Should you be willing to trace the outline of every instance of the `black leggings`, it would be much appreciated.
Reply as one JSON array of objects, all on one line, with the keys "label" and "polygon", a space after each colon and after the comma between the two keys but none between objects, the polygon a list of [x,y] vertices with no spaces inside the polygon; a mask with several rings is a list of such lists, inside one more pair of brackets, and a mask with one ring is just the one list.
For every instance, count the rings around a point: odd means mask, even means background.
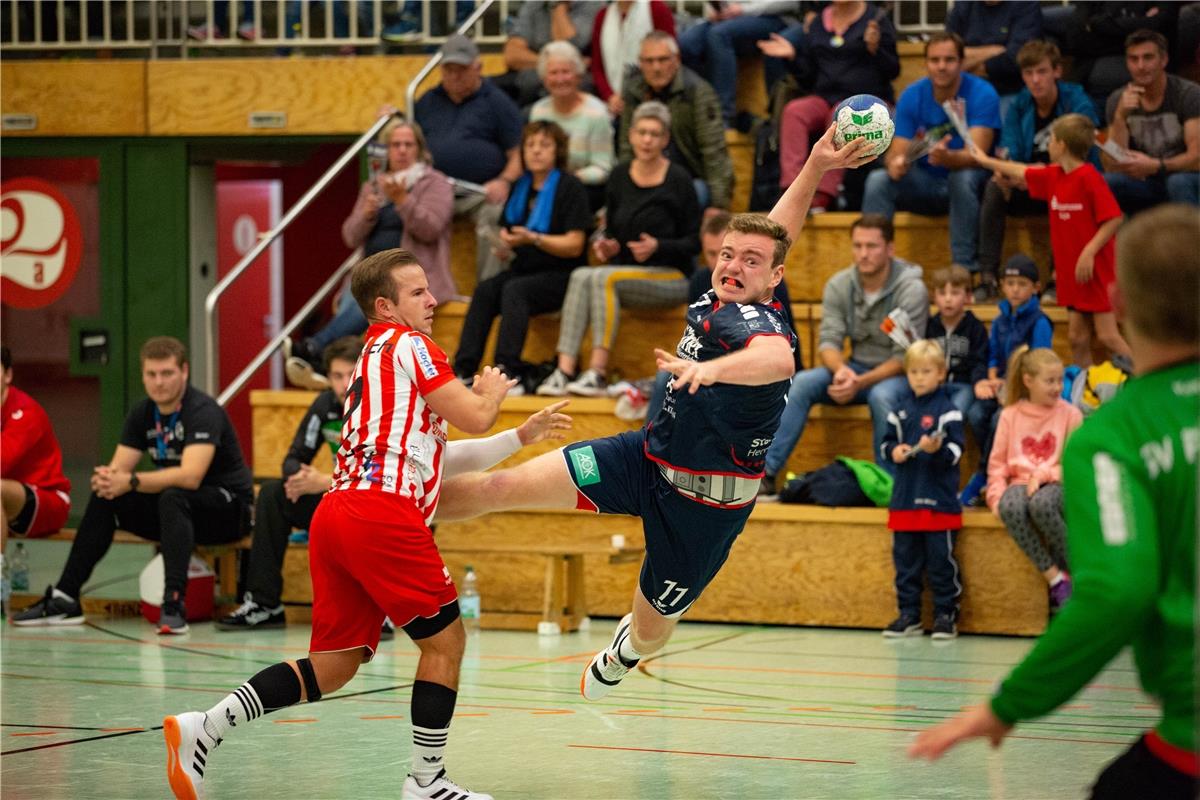
[{"label": "black leggings", "polygon": [[196,490],[170,488],[158,494],[130,492],[109,501],[94,493],[90,497],[57,587],[61,591],[77,599],[96,565],[108,551],[116,530],[120,528],[161,543],[165,577],[165,598],[177,591],[181,600],[186,592],[188,564],[195,545],[233,542],[243,537],[248,527],[248,504],[229,491],[219,487],[202,487]]}]

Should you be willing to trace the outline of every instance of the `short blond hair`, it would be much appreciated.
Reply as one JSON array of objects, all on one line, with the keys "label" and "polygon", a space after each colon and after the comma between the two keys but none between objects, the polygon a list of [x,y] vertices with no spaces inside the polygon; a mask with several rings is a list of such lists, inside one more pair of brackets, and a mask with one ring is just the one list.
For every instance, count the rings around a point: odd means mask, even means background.
[{"label": "short blond hair", "polygon": [[1200,210],[1191,205],[1165,204],[1139,214],[1120,228],[1117,238],[1116,259],[1117,282],[1124,299],[1125,321],[1145,337],[1158,342],[1196,344],[1200,337]]},{"label": "short blond hair", "polygon": [[1051,124],[1051,134],[1062,143],[1073,156],[1081,160],[1086,160],[1089,151],[1095,142],[1096,130],[1093,121],[1083,114],[1075,113],[1070,113],[1057,118]]},{"label": "short blond hair", "polygon": [[394,303],[399,302],[399,289],[392,274],[393,268],[411,265],[420,266],[416,256],[400,247],[381,251],[365,258],[356,264],[351,270],[351,292],[367,320],[374,318],[374,302],[377,297],[383,297],[390,300]]},{"label": "short blond hair", "polygon": [[939,343],[931,339],[923,339],[915,342],[906,349],[903,361],[903,366],[906,371],[918,364],[937,363],[941,368],[946,368],[946,357],[944,351]]},{"label": "short blond hair", "polygon": [[970,291],[972,280],[969,270],[964,266],[957,264],[951,264],[950,266],[936,270],[931,276],[932,286],[935,291],[947,285]]},{"label": "short blond hair", "polygon": [[774,247],[771,268],[783,265],[792,243],[785,228],[781,225],[769,219],[766,215],[757,213],[740,213],[732,216],[726,231],[761,235],[774,240]]}]

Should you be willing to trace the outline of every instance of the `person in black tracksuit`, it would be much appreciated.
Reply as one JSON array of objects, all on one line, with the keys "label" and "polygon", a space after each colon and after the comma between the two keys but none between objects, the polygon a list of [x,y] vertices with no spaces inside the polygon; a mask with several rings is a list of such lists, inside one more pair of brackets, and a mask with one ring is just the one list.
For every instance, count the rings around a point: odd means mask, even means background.
[{"label": "person in black tracksuit", "polygon": [[899,615],[882,633],[889,638],[924,634],[921,621],[922,572],[927,571],[934,597],[935,621],[932,634],[934,639],[951,639],[957,635],[958,602],[962,592],[960,571],[953,555],[954,540],[963,523],[957,493],[963,444],[963,416],[942,384],[946,375],[946,358],[940,346],[932,340],[922,340],[909,347],[903,360],[911,391],[887,417],[888,427],[881,446],[881,455],[897,464],[894,488],[889,507],[888,528],[893,531],[893,556]]},{"label": "person in black tracksuit", "polygon": [[242,605],[232,614],[217,620],[219,630],[245,630],[284,626],[286,622],[281,599],[283,562],[292,528],[307,529],[318,504],[330,485],[331,477],[314,469],[310,464],[324,442],[334,453],[340,444],[345,394],[362,346],[362,338],[350,336],[333,341],[324,352],[325,370],[332,386],[318,394],[300,424],[282,465],[282,478],[263,482],[255,505],[255,525]]}]

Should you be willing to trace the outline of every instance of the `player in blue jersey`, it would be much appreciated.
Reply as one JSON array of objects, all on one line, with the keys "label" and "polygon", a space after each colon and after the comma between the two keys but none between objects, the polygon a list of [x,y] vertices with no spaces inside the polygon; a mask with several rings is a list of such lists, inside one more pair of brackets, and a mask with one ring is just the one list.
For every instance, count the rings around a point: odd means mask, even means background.
[{"label": "player in blue jersey", "polygon": [[662,409],[640,430],[576,443],[507,470],[462,475],[446,480],[438,513],[439,521],[467,518],[491,511],[537,508],[568,508],[641,517],[647,548],[631,612],[622,619],[610,644],[593,658],[581,677],[581,693],[588,700],[602,699],[644,657],[664,646],[681,616],[715,576],[751,512],[762,477],[766,453],[779,422],[793,370],[796,339],[772,293],[783,277],[786,253],[802,225],[821,176],[830,169],[854,168],[867,162],[860,140],[835,151],[831,127],[815,146],[805,166],[768,217],[743,213],[732,218],[712,275],[712,288],[688,308],[685,331],[674,354],[655,349],[658,367],[673,374]]}]

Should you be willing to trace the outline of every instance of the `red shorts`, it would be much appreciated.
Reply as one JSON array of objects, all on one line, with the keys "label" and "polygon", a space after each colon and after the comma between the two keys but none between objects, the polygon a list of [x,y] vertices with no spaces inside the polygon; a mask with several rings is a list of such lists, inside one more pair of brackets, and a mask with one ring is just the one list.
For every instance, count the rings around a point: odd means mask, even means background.
[{"label": "red shorts", "polygon": [[38,538],[48,536],[60,530],[66,523],[70,507],[70,497],[64,492],[40,488],[24,483],[26,502],[16,517],[10,521],[10,528],[14,533],[24,535],[29,538]]},{"label": "red shorts", "polygon": [[329,492],[322,499],[310,525],[309,560],[313,589],[312,631],[309,652],[330,652],[369,647],[368,661],[376,650],[385,616],[399,628],[419,617],[433,618],[444,606],[457,602],[457,591],[435,545],[433,537],[414,504],[406,499],[371,491],[342,490]]}]

